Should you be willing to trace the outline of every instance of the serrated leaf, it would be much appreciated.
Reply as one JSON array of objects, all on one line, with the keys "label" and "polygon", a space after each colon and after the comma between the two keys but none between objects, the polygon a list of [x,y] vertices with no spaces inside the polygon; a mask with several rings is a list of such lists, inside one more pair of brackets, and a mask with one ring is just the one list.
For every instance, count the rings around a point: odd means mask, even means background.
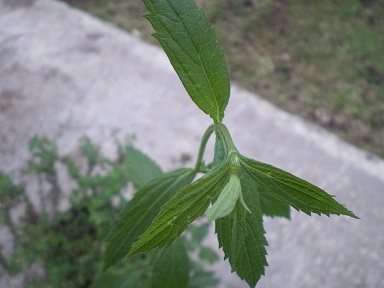
[{"label": "serrated leaf", "polygon": [[163,173],[161,169],[158,164],[154,162],[151,158],[139,150],[131,146],[127,146],[125,149],[125,166],[127,170],[128,176],[131,181],[136,189],[140,189],[152,180],[159,176],[161,176]]},{"label": "serrated leaf", "polygon": [[239,157],[241,165],[250,177],[258,184],[259,190],[263,190],[267,193],[269,193],[274,197],[290,205],[297,210],[300,210],[309,215],[312,213],[329,215],[332,214],[340,215],[341,214],[356,218],[358,218],[354,213],[350,211],[333,199],[333,196],[329,195],[323,190],[310,183],[287,172],[270,165],[250,159],[240,155]]},{"label": "serrated leaf", "polygon": [[[275,197],[270,194],[262,189],[260,189],[259,197],[260,201],[260,203],[263,215],[265,215],[271,217],[283,217],[289,219],[290,219],[290,206],[286,203]],[[257,184],[255,184],[253,188],[257,190]]]},{"label": "serrated leaf", "polygon": [[201,10],[197,7],[193,0],[143,0],[149,12],[145,16],[151,23],[156,32],[153,35],[160,43],[188,93],[197,106],[214,120],[220,123],[224,115],[224,111],[228,103],[230,90],[228,73],[223,53],[221,48],[217,42],[213,28],[209,24]]},{"label": "serrated leaf", "polygon": [[178,238],[168,247],[164,247],[161,252],[160,256],[156,259],[152,278],[152,288],[167,288],[171,287],[188,288],[190,267],[189,259],[186,248],[185,242],[182,238]]},{"label": "serrated leaf", "polygon": [[290,220],[290,206],[286,203],[277,198],[276,198],[266,191],[262,189],[258,189],[258,184],[246,173],[241,173],[240,178],[241,182],[247,181],[248,190],[252,193],[258,193],[259,197],[262,214],[267,216],[274,217],[284,217]]},{"label": "serrated leaf", "polygon": [[264,275],[265,268],[268,264],[266,258],[267,253],[265,248],[268,244],[264,235],[265,233],[263,226],[262,212],[259,200],[259,194],[255,192],[252,188],[253,183],[243,177],[244,171],[239,170],[239,177],[241,181],[243,196],[245,202],[252,213],[249,213],[239,201],[231,214],[223,218],[217,219],[215,223],[220,247],[222,247],[226,257],[228,259],[233,271],[237,273],[240,278],[245,280],[253,288],[262,275]]},{"label": "serrated leaf", "polygon": [[171,199],[180,188],[190,183],[195,176],[194,170],[184,168],[166,174],[152,181],[146,186],[137,192],[134,196],[132,200],[127,203],[112,225],[108,239],[108,243],[105,255],[105,269],[116,263],[127,255],[133,244],[137,239],[151,224],[154,218],[159,214],[161,207]]},{"label": "serrated leaf", "polygon": [[168,243],[170,243],[184,231],[188,225],[204,213],[208,207],[212,199],[218,195],[228,181],[229,160],[227,159],[198,180],[182,188],[163,208],[152,224],[133,246],[128,255],[132,255],[144,251],[153,249],[157,247],[161,247]]}]

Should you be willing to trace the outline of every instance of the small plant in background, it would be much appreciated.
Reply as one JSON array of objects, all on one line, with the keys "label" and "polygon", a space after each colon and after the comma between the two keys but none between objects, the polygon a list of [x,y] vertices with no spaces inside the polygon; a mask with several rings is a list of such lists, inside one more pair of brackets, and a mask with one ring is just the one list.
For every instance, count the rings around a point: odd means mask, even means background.
[{"label": "small plant in background", "polygon": [[[152,179],[163,174],[159,166],[152,160],[130,144],[122,145],[117,142],[118,158],[114,161],[109,159],[102,154],[99,148],[87,136],[81,139],[81,157],[59,156],[55,143],[44,137],[34,137],[30,142],[31,159],[26,171],[40,184],[33,198],[26,191],[27,186],[15,185],[9,176],[0,173],[0,208],[1,224],[6,226],[12,235],[14,246],[12,255],[6,256],[0,253],[0,265],[13,276],[23,271],[26,275],[25,287],[117,287],[171,287],[168,279],[179,280],[171,275],[179,272],[188,280],[192,287],[215,287],[219,282],[208,268],[219,259],[215,252],[201,244],[208,231],[209,225],[205,224],[191,226],[188,232],[173,245],[159,251],[140,254],[116,265],[105,274],[102,270],[103,253],[107,234],[111,223],[121,209],[129,183],[139,189]],[[67,199],[70,208],[62,210],[60,206]],[[68,175],[65,184],[59,177],[59,173]],[[15,211],[23,211],[17,220],[13,215]],[[68,182],[74,187],[67,196]],[[163,279],[164,286],[157,286],[158,279]],[[190,259],[188,253],[195,255],[194,260]],[[25,273],[32,269],[33,273]]]},{"label": "small plant in background", "polygon": [[[208,220],[214,221],[219,244],[234,271],[252,287],[256,286],[267,265],[265,246],[267,242],[263,225],[263,215],[290,217],[290,206],[306,213],[346,215],[357,218],[353,213],[337,202],[323,190],[289,173],[277,168],[246,157],[238,151],[226,126],[222,123],[230,92],[230,87],[226,65],[222,51],[216,40],[215,34],[202,12],[192,0],[143,0],[149,12],[146,16],[155,30],[154,36],[160,43],[193,102],[206,114],[212,118],[213,124],[209,126],[202,138],[196,163],[193,168],[178,170],[167,173],[151,182],[136,193],[132,200],[128,202],[114,223],[110,232],[106,254],[105,269],[117,263],[126,256],[133,256],[146,251],[154,251],[167,245],[173,246],[191,223],[206,213]],[[204,152],[209,138],[215,133],[216,138],[213,161],[207,165],[203,160]],[[166,286],[169,287],[188,287],[185,277],[184,285]],[[200,179],[193,181],[198,173],[204,174]]]}]

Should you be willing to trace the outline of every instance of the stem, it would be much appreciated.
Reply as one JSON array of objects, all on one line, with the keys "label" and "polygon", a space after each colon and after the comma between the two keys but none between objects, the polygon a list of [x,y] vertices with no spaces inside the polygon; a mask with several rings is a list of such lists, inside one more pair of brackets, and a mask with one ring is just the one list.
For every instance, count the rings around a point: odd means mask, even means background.
[{"label": "stem", "polygon": [[213,124],[208,127],[203,136],[201,142],[198,154],[198,156],[194,170],[195,169],[196,171],[200,171],[202,163],[206,145],[210,137],[215,130],[215,125]]},{"label": "stem", "polygon": [[239,154],[237,149],[234,144],[231,136],[227,128],[224,124],[220,123],[215,123],[215,128],[217,136],[218,137],[222,140],[227,157],[230,157],[230,169],[232,174],[237,174],[237,172],[240,167],[240,165],[238,155]]},{"label": "stem", "polygon": [[227,128],[224,124],[220,123],[216,123],[215,125],[215,129],[217,133],[217,136],[220,137],[224,144],[227,154],[228,155],[232,152],[237,152],[237,150],[234,144],[231,136]]}]

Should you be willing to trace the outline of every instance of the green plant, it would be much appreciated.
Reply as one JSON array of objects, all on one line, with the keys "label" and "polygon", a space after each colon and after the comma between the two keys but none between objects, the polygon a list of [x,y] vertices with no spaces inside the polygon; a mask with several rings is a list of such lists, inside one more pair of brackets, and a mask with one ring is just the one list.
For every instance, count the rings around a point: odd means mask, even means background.
[{"label": "green plant", "polygon": [[[357,218],[353,213],[338,203],[323,190],[278,168],[245,157],[238,151],[226,126],[222,123],[230,92],[228,74],[222,51],[216,41],[214,32],[192,0],[143,0],[149,11],[147,16],[156,31],[154,35],[159,40],[191,98],[200,109],[211,117],[213,122],[203,135],[196,163],[193,168],[182,168],[165,173],[148,157],[130,145],[117,144],[118,154],[117,160],[111,160],[102,155],[99,148],[86,137],[82,139],[81,152],[84,158],[84,164],[69,156],[60,156],[54,143],[45,138],[35,137],[30,143],[32,158],[27,170],[39,179],[39,205],[31,201],[23,186],[15,185],[7,175],[0,174],[1,223],[7,226],[14,239],[14,252],[10,258],[0,253],[0,264],[9,272],[14,274],[39,264],[44,270],[43,276],[27,280],[30,287],[209,287],[217,285],[217,281],[206,267],[217,260],[216,253],[200,244],[208,231],[210,222],[191,224],[206,213],[209,220],[214,221],[219,242],[234,271],[252,287],[257,284],[267,264],[265,247],[267,243],[263,226],[263,215],[290,218],[290,206],[307,213],[346,215]],[[64,168],[75,187],[70,192],[68,209],[59,209],[65,193],[58,176],[58,166]],[[213,133],[215,137],[214,156],[210,164],[203,161],[206,144]],[[129,182],[137,191],[128,203],[123,195]],[[12,209],[25,207],[21,221],[16,221],[12,216]],[[198,174],[204,175],[195,180]],[[106,248],[104,238],[108,240]]]},{"label": "green plant", "polygon": [[[233,270],[253,288],[258,282],[267,264],[265,247],[267,243],[263,226],[263,215],[290,217],[290,206],[306,213],[346,215],[357,218],[353,213],[337,202],[323,190],[289,173],[272,166],[243,156],[237,149],[227,128],[222,122],[229,98],[230,88],[227,69],[222,51],[218,44],[213,30],[206,20],[202,12],[192,0],[143,0],[149,12],[145,16],[151,23],[155,31],[154,36],[160,43],[192,100],[201,110],[212,118],[213,123],[203,135],[195,167],[168,172],[137,191],[132,200],[128,202],[114,223],[110,232],[106,251],[105,268],[117,263],[126,256],[133,256],[146,251],[152,251],[175,242],[188,226],[207,211],[208,218],[215,221],[216,231],[219,242]],[[216,137],[213,162],[208,164],[204,164],[203,157],[207,141],[214,132]],[[179,278],[177,287],[188,287],[186,275]],[[202,177],[194,181],[195,177],[199,173],[204,173]]]},{"label": "green plant", "polygon": [[[112,288],[135,287],[156,287],[156,281],[162,277],[164,285],[170,284],[166,279],[175,280],[171,274],[176,271],[190,282],[190,287],[212,287],[217,285],[218,281],[208,267],[218,260],[218,256],[209,248],[201,244],[207,234],[209,225],[201,224],[191,226],[188,232],[173,245],[159,251],[141,254],[123,261],[106,272],[102,271],[103,253],[109,226],[126,201],[124,194],[130,182],[138,190],[154,178],[164,174],[159,166],[147,156],[132,146],[130,140],[125,146],[117,142],[117,160],[110,160],[102,154],[99,147],[92,143],[88,137],[82,137],[80,147],[81,157],[59,156],[55,143],[44,137],[33,137],[29,146],[32,157],[26,170],[39,185],[34,198],[26,188],[33,187],[28,181],[26,185],[15,185],[8,175],[0,173],[0,223],[8,228],[13,237],[14,249],[13,253],[7,256],[0,253],[0,265],[13,275],[42,267],[45,273],[35,273],[25,281],[26,287],[74,287]],[[66,200],[70,203],[67,209],[60,209],[60,203]],[[68,196],[66,192],[68,183],[72,183],[73,188]],[[15,211],[21,211],[20,220],[13,217]],[[59,180],[60,173],[68,177],[65,182]],[[196,254],[195,260],[189,258],[188,253]]]}]

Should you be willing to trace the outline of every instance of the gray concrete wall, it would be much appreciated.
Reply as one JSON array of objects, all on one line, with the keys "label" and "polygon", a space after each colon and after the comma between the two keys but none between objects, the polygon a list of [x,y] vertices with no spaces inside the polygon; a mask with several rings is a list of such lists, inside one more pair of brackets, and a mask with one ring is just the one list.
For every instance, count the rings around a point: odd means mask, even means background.
[{"label": "gray concrete wall", "polygon": [[[34,134],[44,134],[57,139],[61,153],[74,153],[80,136],[87,134],[107,152],[113,154],[110,133],[117,130],[120,135],[137,134],[137,144],[167,170],[175,166],[175,160],[184,152],[195,158],[200,137],[211,121],[192,104],[162,50],[62,3],[48,0],[0,0],[0,170],[15,173],[25,166],[27,156],[27,142]],[[253,94],[233,86],[225,120],[238,148],[243,154],[285,169],[322,187],[359,216],[361,221],[344,217],[312,217],[293,211],[291,221],[266,218],[265,223],[269,245],[267,249],[269,266],[258,287],[314,288],[321,287],[333,288],[384,287],[384,211],[384,165],[383,161],[340,140],[333,135],[277,108]],[[223,281],[221,287],[245,287],[230,270],[228,263],[224,262],[215,268]],[[215,238],[211,237],[211,244],[216,245]]]}]

